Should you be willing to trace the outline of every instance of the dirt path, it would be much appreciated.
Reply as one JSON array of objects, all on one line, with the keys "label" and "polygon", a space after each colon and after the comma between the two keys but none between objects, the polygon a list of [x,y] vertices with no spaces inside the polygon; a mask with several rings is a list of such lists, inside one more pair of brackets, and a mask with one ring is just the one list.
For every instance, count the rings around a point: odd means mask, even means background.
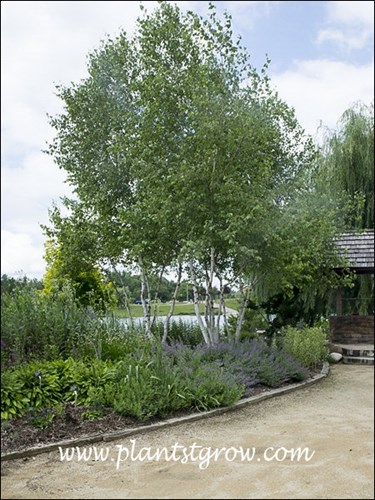
[{"label": "dirt path", "polygon": [[[109,443],[97,443],[96,448],[109,449],[109,458],[105,461],[61,462],[57,451],[33,458],[3,463],[1,495],[2,499],[80,498],[84,499],[167,498],[191,498],[326,499],[348,498],[361,499],[373,498],[373,418],[374,369],[369,366],[336,365],[328,378],[313,386],[240,410],[204,420]],[[200,469],[198,462],[182,463],[178,461],[125,461],[116,468],[120,446],[132,448],[130,439],[135,439],[135,456],[145,447],[152,447],[152,453],[166,446],[171,451],[176,442],[190,450],[194,442],[199,446],[215,448],[257,448],[254,460],[247,463],[234,456],[234,450],[228,452],[227,461],[224,455],[204,469]],[[266,462],[264,452],[267,447],[288,449],[302,447],[315,452],[310,461],[275,460]],[[277,458],[282,459],[284,453],[281,449]],[[194,458],[198,457],[200,449],[196,448]],[[266,458],[272,457],[268,450]]]}]

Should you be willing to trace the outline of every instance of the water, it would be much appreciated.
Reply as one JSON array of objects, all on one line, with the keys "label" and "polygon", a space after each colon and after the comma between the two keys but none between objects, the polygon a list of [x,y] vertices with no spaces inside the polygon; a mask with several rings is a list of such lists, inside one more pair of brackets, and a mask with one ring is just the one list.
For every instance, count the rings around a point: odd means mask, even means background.
[{"label": "water", "polygon": [[[197,325],[198,323],[197,319],[195,315],[177,315],[171,317],[171,322],[175,322],[179,323],[181,321],[188,324],[193,325]],[[130,318],[117,318],[120,324],[128,325],[130,322]],[[139,324],[143,322],[143,317],[137,317],[132,319],[135,325]],[[159,316],[156,321],[162,322],[166,321],[167,316]],[[219,324],[221,327],[224,326],[224,318],[225,317],[221,316]],[[205,319],[203,315],[202,318],[204,325],[205,323]],[[216,317],[215,320],[216,322]]]}]

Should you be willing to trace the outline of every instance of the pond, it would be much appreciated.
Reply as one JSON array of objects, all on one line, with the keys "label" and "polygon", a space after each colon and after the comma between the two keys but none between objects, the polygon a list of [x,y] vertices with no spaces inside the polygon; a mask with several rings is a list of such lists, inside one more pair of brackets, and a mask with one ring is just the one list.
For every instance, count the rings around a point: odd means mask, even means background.
[{"label": "pond", "polygon": [[[198,323],[195,315],[177,315],[171,317],[171,321],[179,323],[180,321],[188,324],[195,325]],[[120,324],[128,325],[130,322],[130,318],[117,318]],[[143,317],[134,317],[133,321],[135,325],[139,324],[143,322]],[[160,322],[165,322],[167,317],[168,316],[160,316],[156,319]],[[224,319],[222,315],[219,322],[220,326],[224,326]],[[203,322],[205,323],[205,319],[203,315],[202,318]]]}]

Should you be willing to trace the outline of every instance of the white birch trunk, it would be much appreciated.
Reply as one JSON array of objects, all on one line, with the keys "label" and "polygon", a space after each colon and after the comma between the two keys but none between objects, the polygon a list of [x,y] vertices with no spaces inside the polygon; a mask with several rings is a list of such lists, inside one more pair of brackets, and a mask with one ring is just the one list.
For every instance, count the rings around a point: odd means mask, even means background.
[{"label": "white birch trunk", "polygon": [[199,309],[199,305],[198,288],[196,280],[195,272],[194,271],[193,264],[191,261],[190,266],[190,270],[192,282],[193,289],[194,305],[195,312],[198,324],[201,330],[204,340],[206,344],[210,345],[210,340],[207,333],[207,330],[203,322]]},{"label": "white birch trunk", "polygon": [[205,304],[204,309],[204,319],[205,317],[206,330],[211,343],[210,325],[209,310],[209,280],[207,272],[206,273],[205,281],[206,283]]},{"label": "white birch trunk", "polygon": [[[122,277],[121,273],[116,273],[118,274],[121,284],[122,288],[122,292],[124,296],[125,300],[125,309],[126,309],[132,328],[134,325],[134,321],[131,312],[129,298],[126,291],[126,287]],[[114,272],[116,272],[116,268],[114,264],[114,263],[111,262],[112,267]],[[118,292],[117,287],[116,290]]]},{"label": "white birch trunk", "polygon": [[[147,276],[145,270],[141,265],[141,300],[143,309],[144,317],[144,322],[145,332],[148,338],[152,337],[151,331],[150,310],[150,290]],[[145,294],[147,288],[148,304],[146,303]]]},{"label": "white birch trunk", "polygon": [[223,280],[221,276],[220,279],[220,295],[219,308],[217,322],[217,326],[218,332],[220,327],[220,322],[221,316],[223,316],[224,322],[224,332],[227,336],[228,340],[230,340],[229,335],[229,331],[227,319],[226,308],[224,296],[224,291]]},{"label": "white birch trunk", "polygon": [[213,284],[215,269],[215,249],[211,246],[210,267],[209,286],[208,290],[209,302],[209,317],[210,323],[209,328],[209,332],[211,340],[211,343],[215,344],[218,343],[219,336],[218,333],[219,330],[216,328],[215,319],[215,313],[213,291]]},{"label": "white birch trunk", "polygon": [[239,342],[241,333],[242,324],[244,319],[245,311],[249,301],[250,295],[250,287],[251,283],[249,282],[247,283],[246,292],[244,289],[244,285],[241,279],[240,283],[241,301],[240,310],[237,319],[235,338],[235,342]]},{"label": "white birch trunk", "polygon": [[[161,282],[164,274],[165,268],[165,266],[163,266],[159,274],[156,291],[155,290],[154,303],[153,314],[151,324],[151,328],[152,328],[156,320],[157,312],[157,304],[160,288]],[[151,290],[149,295],[151,296]]]},{"label": "white birch trunk", "polygon": [[170,320],[173,315],[174,309],[181,280],[182,274],[182,264],[180,263],[178,268],[178,272],[177,281],[172,300],[171,306],[166,319],[164,326],[163,336],[162,339],[162,343],[165,343],[167,339],[168,335]]}]

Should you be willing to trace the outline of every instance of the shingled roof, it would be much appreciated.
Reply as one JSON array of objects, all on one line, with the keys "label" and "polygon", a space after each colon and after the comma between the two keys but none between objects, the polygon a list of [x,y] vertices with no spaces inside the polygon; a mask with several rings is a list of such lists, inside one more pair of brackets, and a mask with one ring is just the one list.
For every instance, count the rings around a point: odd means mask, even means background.
[{"label": "shingled roof", "polygon": [[336,245],[338,246],[340,255],[348,259],[350,263],[350,268],[357,271],[357,272],[368,273],[374,272],[374,230],[367,230],[363,232],[349,232],[343,234],[335,240]]}]

